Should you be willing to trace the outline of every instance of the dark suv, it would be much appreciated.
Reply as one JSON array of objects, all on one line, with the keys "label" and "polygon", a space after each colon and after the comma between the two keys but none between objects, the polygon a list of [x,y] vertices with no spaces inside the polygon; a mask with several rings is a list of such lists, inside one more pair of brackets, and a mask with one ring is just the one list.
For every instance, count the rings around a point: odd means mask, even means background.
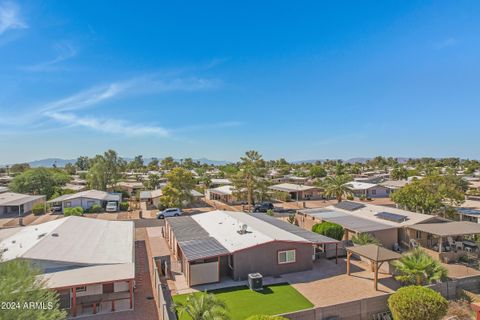
[{"label": "dark suv", "polygon": [[270,202],[265,202],[254,206],[253,211],[254,212],[261,212],[266,213],[269,209],[273,210],[274,209],[274,205]]}]

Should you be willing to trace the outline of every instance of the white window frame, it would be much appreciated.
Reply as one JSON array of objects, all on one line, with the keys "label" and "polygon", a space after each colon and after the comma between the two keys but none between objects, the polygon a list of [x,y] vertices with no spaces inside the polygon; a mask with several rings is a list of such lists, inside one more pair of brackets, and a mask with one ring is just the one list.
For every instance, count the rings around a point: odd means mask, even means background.
[{"label": "white window frame", "polygon": [[76,287],[75,290],[77,293],[80,292],[86,292],[87,289],[86,286],[82,286],[80,287]]},{"label": "white window frame", "polygon": [[[278,251],[277,256],[277,260],[278,264],[282,264],[295,263],[296,261],[296,250],[294,249],[290,249],[292,250],[286,250]],[[284,255],[284,261],[282,261],[281,256]]]}]

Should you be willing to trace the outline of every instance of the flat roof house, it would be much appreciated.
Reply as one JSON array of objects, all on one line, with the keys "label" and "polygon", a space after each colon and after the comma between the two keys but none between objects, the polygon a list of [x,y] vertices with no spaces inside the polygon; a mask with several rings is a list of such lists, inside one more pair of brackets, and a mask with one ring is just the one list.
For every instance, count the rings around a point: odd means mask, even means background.
[{"label": "flat roof house", "polygon": [[396,243],[405,247],[409,247],[410,234],[406,227],[413,225],[423,223],[443,222],[444,219],[433,216],[385,206],[373,205],[364,203],[349,201],[343,201],[337,204],[323,208],[300,210],[297,220],[300,226],[310,230],[314,224],[326,221],[341,225],[345,230],[344,240],[351,240],[355,234],[364,233],[369,233],[379,240],[385,248],[392,248]]},{"label": "flat roof house", "polygon": [[135,274],[134,251],[134,224],[130,221],[110,221],[71,216],[40,224],[24,227],[12,228],[0,230],[0,250],[3,260],[24,259],[43,270],[40,279],[45,281],[47,287],[59,293],[61,307],[67,309],[70,316],[85,315],[115,311],[128,310],[133,309],[133,290]]},{"label": "flat roof house", "polygon": [[353,181],[345,184],[353,191],[355,196],[359,197],[364,196],[368,198],[380,198],[389,197],[390,189],[381,185],[376,184]]},{"label": "flat roof house", "polygon": [[222,211],[213,211],[197,215],[167,218],[165,225],[165,236],[172,253],[180,263],[182,271],[189,286],[216,282],[220,282],[222,278],[238,280],[246,280],[249,273],[260,273],[265,276],[272,276],[312,269],[315,255],[315,249],[321,245],[323,250],[327,244],[336,246],[339,241],[305,230],[284,221],[260,213],[248,214],[240,212]]},{"label": "flat roof house", "polygon": [[132,197],[136,196],[138,190],[139,191],[145,189],[145,187],[142,182],[133,181],[123,181],[116,183],[116,184],[112,189],[125,191]]},{"label": "flat roof house", "polygon": [[232,204],[237,202],[237,200],[234,194],[234,187],[230,185],[224,185],[219,187],[207,189],[206,192],[206,199],[211,200],[221,201],[222,202]]},{"label": "flat roof house", "polygon": [[290,194],[290,198],[295,201],[296,200],[307,200],[322,199],[322,189],[318,187],[305,185],[301,185],[290,183],[283,183],[270,186],[269,189],[274,191],[283,192]]},{"label": "flat roof house", "polygon": [[64,208],[75,207],[81,207],[85,210],[90,209],[94,205],[99,205],[105,208],[108,202],[116,202],[118,207],[118,203],[121,202],[121,194],[115,193],[111,193],[103,191],[95,190],[89,190],[71,194],[67,194],[48,201],[49,204],[60,206],[63,213]]},{"label": "flat roof house", "polygon": [[22,194],[11,192],[4,192],[0,194],[0,216],[13,215],[22,216],[22,215],[30,213],[34,205],[39,204],[45,204],[46,197],[42,195],[32,195]]}]

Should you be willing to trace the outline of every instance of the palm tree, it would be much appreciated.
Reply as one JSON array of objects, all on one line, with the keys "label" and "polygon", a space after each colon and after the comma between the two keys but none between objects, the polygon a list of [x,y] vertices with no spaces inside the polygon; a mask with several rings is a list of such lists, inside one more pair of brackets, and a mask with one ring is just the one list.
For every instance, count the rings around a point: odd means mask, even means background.
[{"label": "palm tree", "polygon": [[255,191],[262,188],[262,184],[265,183],[260,179],[266,174],[266,169],[265,162],[262,158],[262,155],[256,151],[247,151],[244,157],[241,157],[241,161],[239,165],[240,170],[239,171],[233,180],[233,184],[238,193],[246,193],[246,198],[248,205],[249,211],[251,211],[251,207],[254,201]]},{"label": "palm tree", "polygon": [[326,177],[322,183],[322,187],[324,188],[324,192],[325,196],[330,197],[335,197],[339,203],[342,201],[343,196],[353,195],[353,191],[350,188],[346,183],[350,181],[349,177],[345,175],[341,175],[337,176],[330,176]]},{"label": "palm tree", "polygon": [[375,238],[372,234],[365,232],[363,233],[359,233],[353,236],[352,238],[352,242],[355,244],[360,245],[375,244],[380,246],[381,244],[379,240]]},{"label": "palm tree", "polygon": [[225,303],[221,300],[217,299],[213,294],[209,294],[205,293],[195,294],[190,294],[186,299],[185,303],[178,303],[173,306],[173,310],[177,312],[180,319],[183,315],[187,315],[193,320],[229,320],[230,318],[227,311],[227,307]]},{"label": "palm tree", "polygon": [[407,284],[423,285],[441,281],[447,277],[447,270],[436,260],[430,256],[423,250],[420,248],[416,248],[405,255],[399,260],[394,262],[393,264],[399,274],[396,279]]}]

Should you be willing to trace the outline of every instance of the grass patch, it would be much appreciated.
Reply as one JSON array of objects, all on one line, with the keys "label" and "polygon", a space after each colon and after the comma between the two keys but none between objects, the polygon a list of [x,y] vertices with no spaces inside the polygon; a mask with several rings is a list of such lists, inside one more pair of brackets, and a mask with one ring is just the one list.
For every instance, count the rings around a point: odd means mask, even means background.
[{"label": "grass patch", "polygon": [[[219,299],[223,300],[227,305],[232,320],[243,320],[252,315],[262,314],[263,315],[274,315],[301,310],[313,307],[313,304],[289,284],[278,284],[264,287],[263,291],[253,291],[245,286],[209,291],[208,293],[212,293]],[[172,296],[175,303],[181,302],[185,302],[188,294]],[[178,320],[190,320],[190,317],[184,315]]]}]

